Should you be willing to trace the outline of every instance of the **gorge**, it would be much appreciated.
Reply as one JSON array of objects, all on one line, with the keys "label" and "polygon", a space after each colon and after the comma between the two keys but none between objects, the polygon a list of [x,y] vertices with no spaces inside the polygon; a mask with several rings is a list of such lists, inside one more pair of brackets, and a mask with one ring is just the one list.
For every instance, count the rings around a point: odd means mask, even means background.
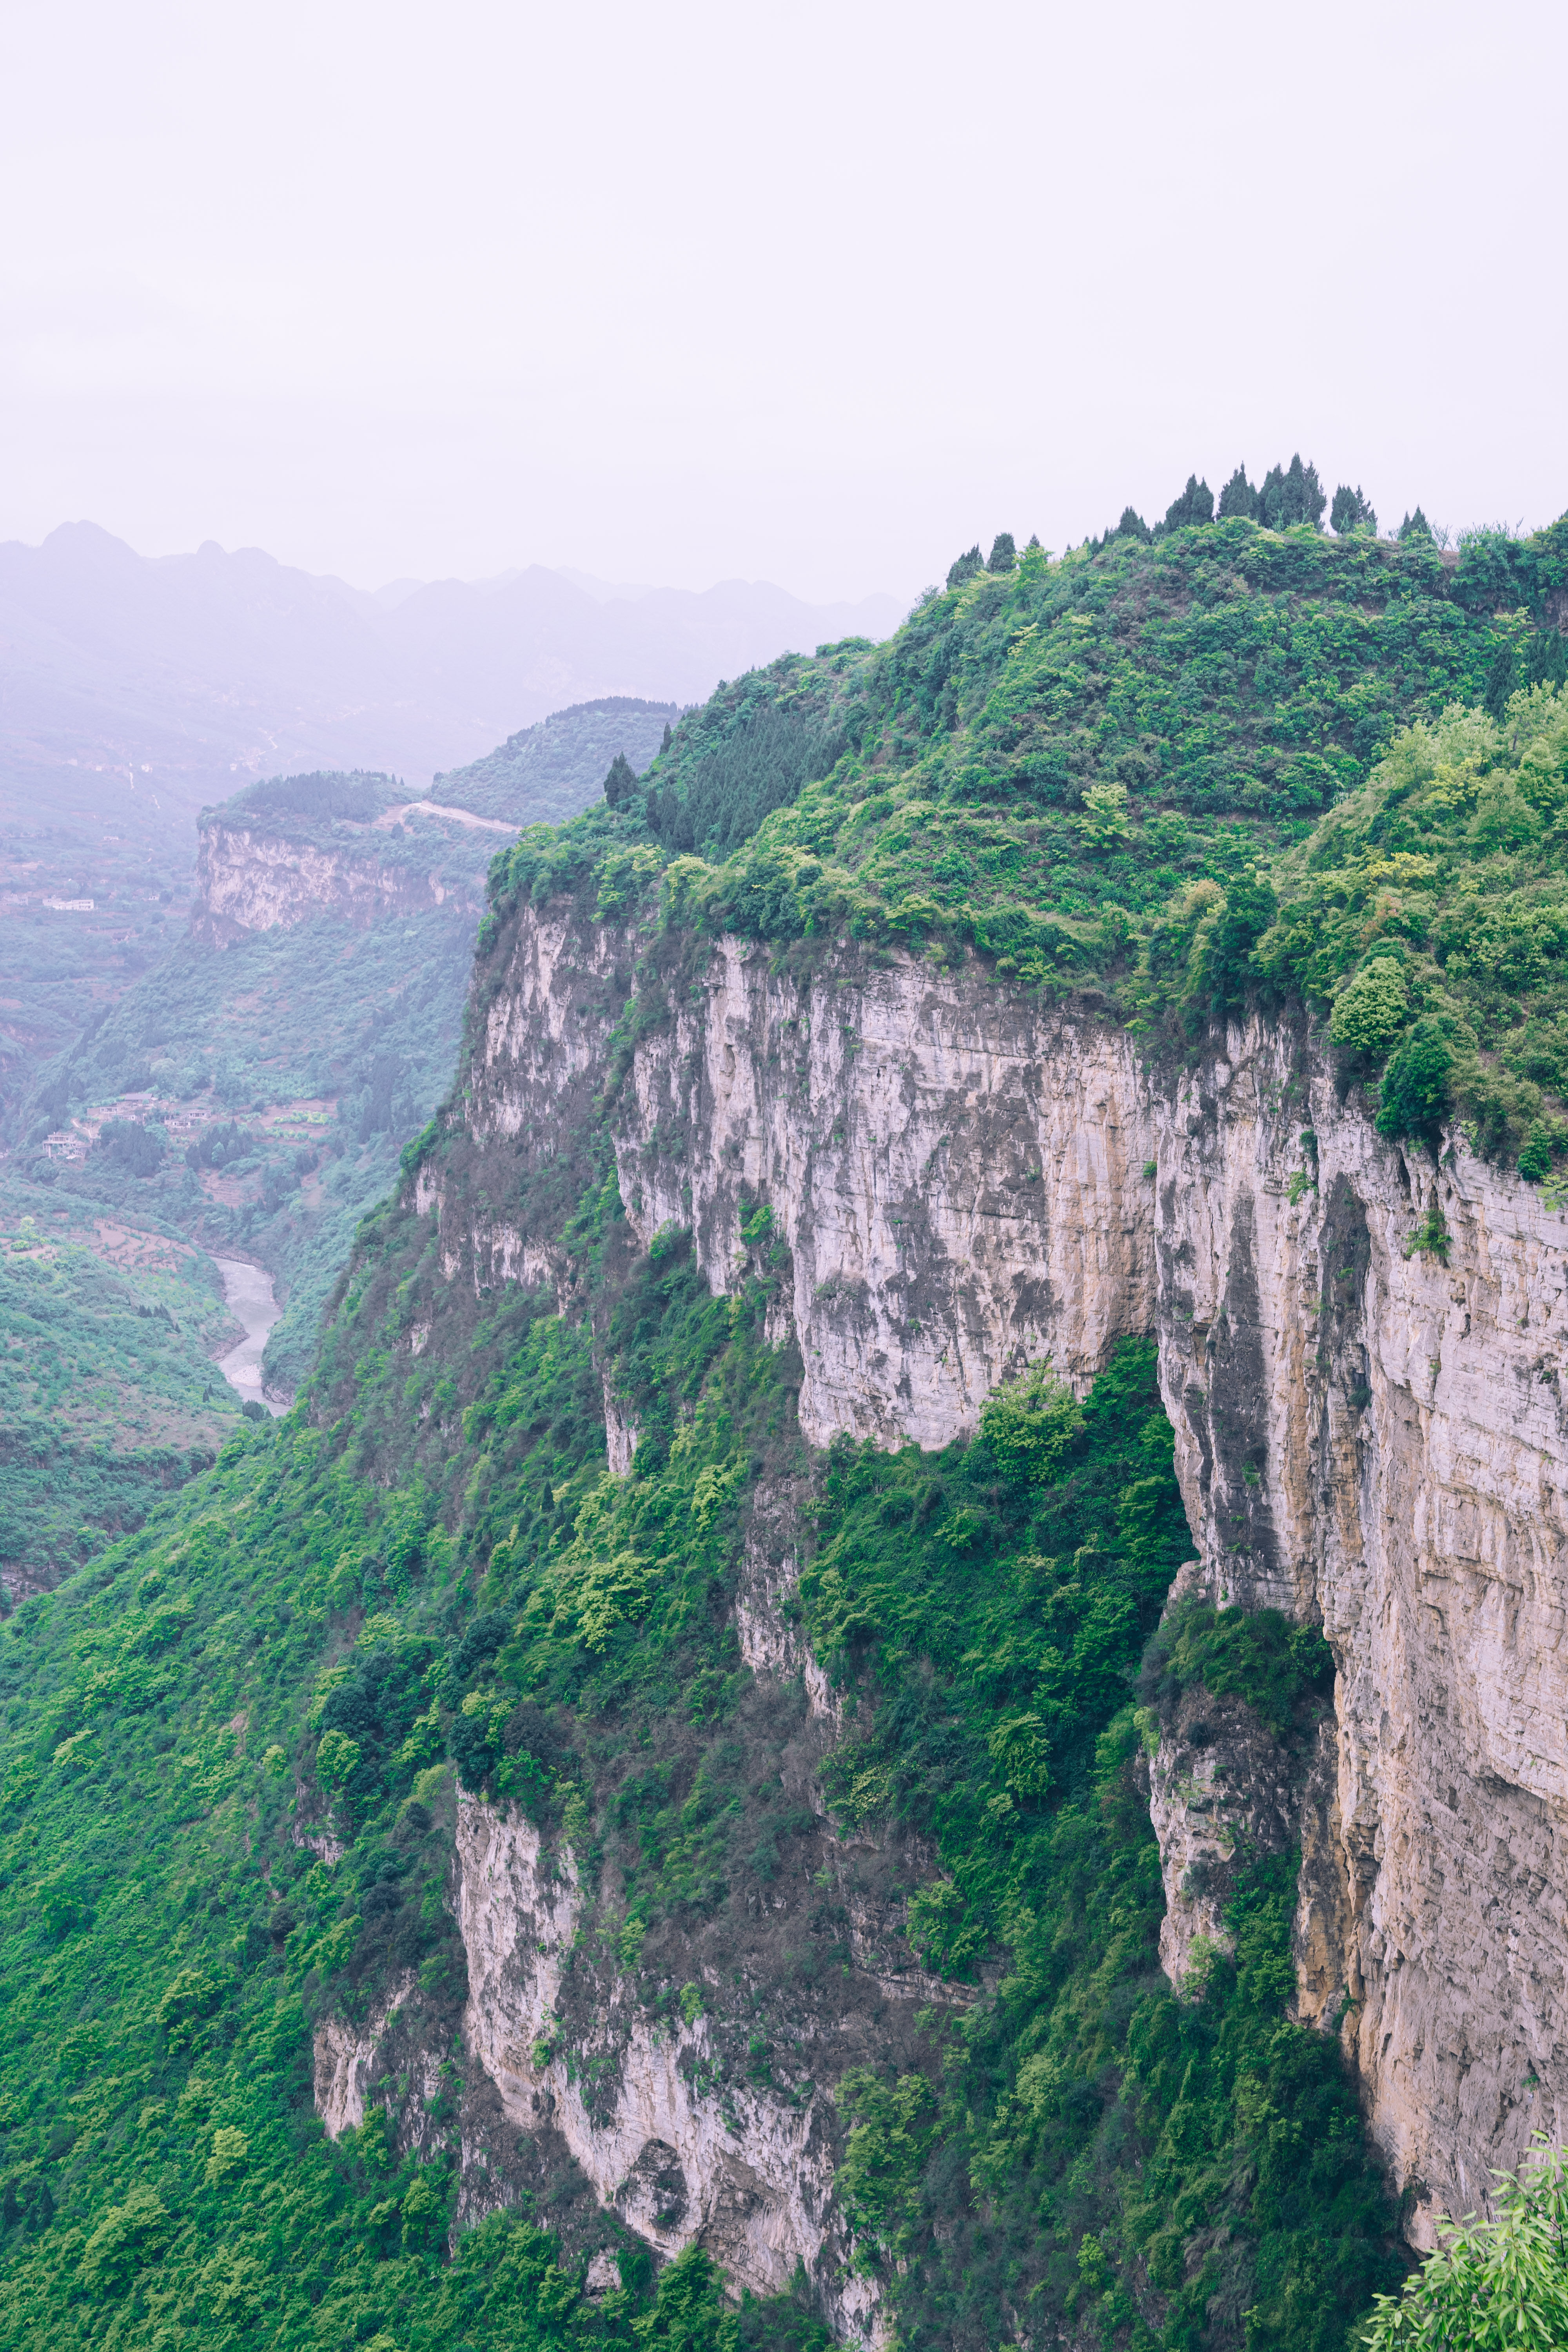
[{"label": "gorge", "polygon": [[10,2311],[0,2341],[37,2345],[64,2303],[84,2343],[155,2323],[342,2345],[1068,2346],[1339,2352],[1449,2215],[1488,2207],[1492,2174],[1564,2135],[1563,1584],[1564,1068],[1563,530],[1464,554],[1237,521],[964,569],[880,650],[851,640],[726,687],[614,798],[491,865],[455,1082],[356,1236],[301,1400],[277,1423],[247,1421],[165,1511],[0,1632],[8,1916]]}]

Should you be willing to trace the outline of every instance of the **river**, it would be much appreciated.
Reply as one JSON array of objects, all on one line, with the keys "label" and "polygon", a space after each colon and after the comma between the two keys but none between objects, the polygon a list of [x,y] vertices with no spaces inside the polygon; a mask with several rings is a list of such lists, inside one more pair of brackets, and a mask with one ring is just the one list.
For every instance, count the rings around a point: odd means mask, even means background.
[{"label": "river", "polygon": [[259,1401],[275,1418],[288,1408],[263,1393],[261,1360],[268,1336],[279,1317],[270,1276],[262,1268],[243,1261],[216,1257],[214,1261],[222,1276],[226,1305],[245,1328],[246,1338],[219,1361],[219,1369],[243,1402]]}]

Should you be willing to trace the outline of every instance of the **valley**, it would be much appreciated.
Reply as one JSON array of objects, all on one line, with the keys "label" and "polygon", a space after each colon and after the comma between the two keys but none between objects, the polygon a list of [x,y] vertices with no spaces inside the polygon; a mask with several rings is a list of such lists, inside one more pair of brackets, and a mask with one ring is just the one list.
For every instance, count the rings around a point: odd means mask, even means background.
[{"label": "valley", "polygon": [[[0,1643],[0,2346],[321,2347],[915,2352],[1382,2352],[1445,2216],[1501,2210],[1495,2177],[1568,2134],[1564,1358],[1568,1286],[1568,526],[1436,542],[1277,510],[1300,461],[1205,515],[1191,483],[1156,533],[1136,518],[1073,551],[976,547],[884,645],[853,635],[749,670],[647,730],[545,823],[508,796],[517,740],[426,797],[380,772],[270,779],[206,814],[189,934],[27,1083],[3,1177],[8,1463],[26,1530]],[[220,1354],[281,1410],[221,1397]]]}]

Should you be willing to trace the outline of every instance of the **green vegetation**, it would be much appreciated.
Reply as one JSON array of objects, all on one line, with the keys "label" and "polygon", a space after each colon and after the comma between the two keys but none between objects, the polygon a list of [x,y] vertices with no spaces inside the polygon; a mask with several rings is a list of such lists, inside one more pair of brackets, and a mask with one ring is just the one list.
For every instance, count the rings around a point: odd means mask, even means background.
[{"label": "green vegetation", "polygon": [[1568,1118],[1548,1106],[1568,1098],[1568,693],[1540,685],[1510,695],[1500,718],[1457,707],[1401,734],[1363,789],[1346,798],[1276,870],[1279,913],[1252,954],[1256,972],[1301,992],[1328,1014],[1329,1037],[1379,1091],[1378,1126],[1387,1134],[1433,1135],[1443,1118],[1458,1115],[1476,1149],[1512,1159],[1536,1181],[1550,1174],[1554,1155],[1568,1146]]},{"label": "green vegetation", "polygon": [[[583,1903],[549,2037],[590,2108],[616,2074],[617,2016],[704,2021],[704,2091],[835,2100],[854,2265],[883,2284],[909,2352],[990,2352],[1026,2328],[1133,2352],[1339,2352],[1405,2265],[1334,2040],[1289,2021],[1294,1856],[1242,1872],[1226,1914],[1232,1950],[1205,1950],[1178,1997],[1157,1967],[1161,1889],[1138,1700],[1201,1684],[1289,1744],[1325,1700],[1324,1645],[1280,1619],[1193,1607],[1156,1631],[1187,1534],[1148,1342],[1126,1341],[1081,1402],[1037,1366],[989,1400],[976,1437],[939,1453],[803,1444],[794,1412],[800,1362],[764,1336],[788,1258],[763,1203],[751,1204],[730,1297],[710,1297],[679,1230],[633,1247],[599,1100],[540,1160],[508,1171],[508,1213],[571,1264],[569,1298],[450,1281],[407,1192],[362,1220],[305,1400],[279,1424],[239,1423],[210,1468],[0,1634],[0,2346],[310,2347],[312,2352],[644,2343],[821,2352],[822,2331],[795,2299],[729,2312],[700,2254],[661,2273],[570,2166],[488,2126],[458,2032],[467,1977],[449,1897],[458,1790],[518,1806],[576,1867]],[[789,942],[854,933],[1117,1009],[1156,1045],[1191,1051],[1212,1016],[1272,991],[1321,1004],[1336,1050],[1408,1131],[1458,1105],[1543,1181],[1554,1169],[1555,884],[1563,527],[1522,542],[1483,537],[1447,562],[1423,526],[1390,545],[1341,504],[1342,537],[1319,535],[1324,488],[1300,461],[1252,485],[1189,482],[1166,521],[1053,560],[1000,536],[880,650],[854,640],[731,685],[675,729],[646,773],[621,741],[613,796],[556,832],[536,826],[494,862],[476,1005],[493,985],[520,901],[573,890],[585,908]],[[152,1118],[126,1119],[92,1155],[91,1181],[126,1197],[205,1199],[268,1151],[256,1101],[333,1095],[343,1162],[386,1172],[405,1103],[388,1065],[429,1004],[371,1024],[395,927],[343,937],[342,969],[364,982],[353,1049],[321,1068],[300,931],[243,945],[252,1002],[287,1000],[270,1076],[200,1054],[224,1112],[184,1149]],[[793,1685],[752,1679],[734,1629],[749,1523],[782,1512],[805,1552],[797,1626],[844,1708],[833,1740]],[[842,2024],[869,1898],[949,1995],[852,2049]],[[312,2112],[310,2031],[326,2016],[367,2026],[396,1994],[400,2052],[334,2145]],[[138,1034],[122,1005],[78,1057],[84,1088],[164,1055],[184,1085],[185,1035]],[[435,1120],[411,1150],[489,1214],[495,1174],[457,1121]],[[221,1024],[192,959],[190,1038],[238,1037],[247,1008],[226,978]],[[464,2140],[470,2179],[508,2207],[453,2241]],[[638,1435],[630,1475],[607,1475],[605,1389]],[[624,2284],[594,2303],[587,2261],[608,2250]],[[844,1835],[830,1846],[805,1783],[814,1775]]]},{"label": "green vegetation", "polygon": [[514,735],[495,751],[465,768],[437,775],[430,789],[433,799],[515,824],[560,824],[578,814],[596,798],[616,757],[625,757],[636,776],[646,771],[679,716],[679,706],[626,697],[609,697],[561,710]]},{"label": "green vegetation", "polygon": [[[303,1423],[239,1423],[213,1471],[63,1591],[23,1604],[0,1641],[0,1979],[5,2022],[0,2094],[5,2244],[0,2345],[498,2347],[684,2342],[694,2352],[823,2341],[790,2303],[725,2317],[705,2256],[671,2266],[650,2294],[647,2257],[567,2174],[541,2179],[444,2259],[455,2198],[463,1957],[444,1898],[453,1822],[448,1748],[476,1781],[521,1791],[549,1820],[595,1787],[595,1765],[625,1746],[616,1709],[662,1726],[677,1692],[713,1720],[734,1711],[734,1651],[704,1603],[713,1575],[734,1552],[736,1443],[776,1417],[780,1400],[750,1314],[708,1297],[677,1249],[624,1302],[636,1321],[628,1366],[694,1406],[614,1541],[675,1522],[679,1499],[712,1540],[688,1560],[649,1560],[637,1632],[624,1593],[595,1579],[590,1534],[607,1509],[587,1338],[514,1293],[500,1318],[468,1328],[457,1357],[464,1391],[441,1400],[445,1486],[426,1486],[413,1440],[423,1425],[377,1377],[383,1343],[418,1280],[397,1254],[424,1229],[384,1219],[328,1367],[366,1402],[327,1434]],[[450,2093],[418,2155],[395,2152],[382,2105],[332,2147],[312,2115],[310,2023],[323,2004],[359,2013],[391,1974],[413,1968]],[[627,2288],[594,2306],[582,2294],[582,2255],[595,2242],[626,2249]],[[550,1595],[538,1661],[494,1602],[499,1586]],[[602,1825],[604,1851],[642,1860],[638,1811],[624,1803]],[[582,1721],[515,1700],[523,1686],[585,1694]],[[641,1917],[689,1882],[704,1900],[701,1864],[650,1882]],[[578,2247],[564,2269],[538,2221],[558,2213]],[[697,1843],[723,1861],[744,1797]],[[491,1522],[508,1511],[531,1514],[500,1559]],[[343,1839],[334,1869],[295,1838]],[[603,1251],[603,1208],[595,1200],[584,1234]]]},{"label": "green vegetation", "polygon": [[320,772],[276,776],[244,787],[218,806],[202,811],[201,830],[216,821],[272,838],[336,846],[352,844],[361,830],[412,796],[400,780],[383,772]]},{"label": "green vegetation", "polygon": [[[272,1271],[284,1311],[268,1343],[266,1377],[284,1391],[298,1385],[313,1360],[322,1307],[347,1256],[358,1220],[394,1181],[399,1153],[441,1099],[453,1067],[481,883],[499,835],[409,808],[411,787],[391,775],[321,772],[261,780],[201,817],[269,840],[307,844],[393,876],[437,878],[447,903],[360,928],[331,916],[243,938],[220,950],[179,935],[187,878],[136,870],[137,888],[165,884],[145,921],[152,950],[126,943],[118,894],[112,940],[98,919],[26,908],[11,917],[0,980],[33,1039],[13,1056],[6,1107],[13,1139],[33,1150],[75,1114],[141,1093],[153,1102],[114,1123],[105,1150],[58,1179],[68,1190],[170,1223],[212,1249],[242,1248]],[[612,697],[553,714],[469,767],[437,779],[434,796],[497,824],[570,817],[598,794],[612,760],[623,749],[646,768],[679,715],[676,706]],[[247,1121],[242,1150],[199,1147],[190,1177],[160,1122],[186,1103],[244,1113],[309,1104],[313,1131],[303,1140],[275,1118]],[[107,888],[97,864],[54,883],[67,896]],[[229,1180],[221,1192],[196,1180],[220,1168]],[[16,875],[37,897],[41,880],[20,866]],[[16,1038],[0,1039],[0,1070]]]},{"label": "green vegetation", "polygon": [[[106,835],[103,818],[60,817],[54,785],[36,778],[31,791],[0,775],[0,1111],[14,1120],[41,1066],[71,1045],[88,1022],[133,985],[181,935],[188,911],[191,879],[191,830],[139,807],[135,794],[124,794],[128,814]],[[47,898],[94,900],[91,913],[47,906]]]},{"label": "green vegetation", "polygon": [[[987,2346],[1003,2339],[1008,2306],[1059,2326],[1092,2315],[1106,2342],[1184,2347],[1247,2342],[1336,2348],[1375,2286],[1397,2273],[1388,2208],[1364,2150],[1353,2095],[1331,2043],[1286,2021],[1295,1859],[1256,1872],[1234,1902],[1235,1958],[1214,1955],[1186,2003],[1159,1976],[1152,1946],[1163,1906],[1128,1690],[1189,1537],[1170,1468],[1172,1433],[1159,1404],[1151,1345],[1125,1343],[1078,1415],[1043,1377],[992,1401],[976,1443],[934,1458],[835,1445],[802,1596],[815,1646],[874,1707],[825,1773],[839,1818],[862,1831],[890,1816],[935,1842],[943,1874],[910,1902],[910,1939],[930,1967],[973,1977],[1000,1948],[1009,1956],[994,1993],[948,2032],[939,2076],[849,2077],[840,2092],[855,2124],[841,2179],[866,2265],[892,2281],[910,2347]],[[1184,1616],[1173,1651],[1156,1642],[1148,1668],[1247,1698],[1272,1726],[1323,1673],[1321,1637],[1212,1611]]]},{"label": "green vegetation", "polygon": [[[473,916],[453,906],[359,929],[332,916],[252,935],[222,950],[187,940],[46,1072],[30,1129],[33,1171],[51,1177],[60,1195],[108,1202],[174,1225],[209,1250],[242,1249],[272,1269],[284,1310],[265,1358],[268,1377],[288,1389],[302,1378],[314,1355],[322,1306],[345,1261],[358,1221],[395,1180],[401,1147],[426,1122],[450,1078],[471,951]],[[151,1089],[141,1120],[111,1121],[84,1162],[56,1168],[37,1155],[43,1135],[79,1109]],[[187,1145],[178,1122],[192,1114],[205,1122]],[[262,1116],[276,1107],[297,1107],[299,1117]],[[471,853],[478,870],[489,849]]]},{"label": "green vegetation", "polygon": [[1568,2342],[1568,2160],[1540,2136],[1520,2176],[1499,2175],[1496,2221],[1478,2223],[1472,2214],[1465,2226],[1438,2221],[1439,2246],[1406,2284],[1403,2298],[1379,2297],[1374,2321],[1362,2340],[1367,2352],[1445,2352],[1461,2347],[1468,2352],[1510,2352],[1524,2345],[1548,2347]]},{"label": "green vegetation", "polygon": [[[654,2014],[693,1990],[689,1938],[738,1933],[756,1887],[806,1889],[816,1819],[781,1793],[782,1730],[756,1711],[729,1614],[749,1494],[811,1469],[792,1419],[792,1369],[761,1338],[776,1246],[761,1219],[736,1296],[710,1297],[679,1233],[632,1254],[613,1185],[595,1178],[566,1226],[617,1393],[642,1431],[632,1478],[608,1480],[590,1328],[512,1289],[488,1302],[439,1279],[430,1223],[388,1210],[368,1225],[306,1419],[239,1426],[214,1470],[59,1592],[25,1604],[0,1642],[5,2245],[0,2344],[505,2346],[630,2340],[819,2346],[822,2333],[791,2303],[724,2317],[699,2258],[666,2273],[651,2300],[633,2246],[570,2176],[514,2185],[516,2210],[441,2252],[454,2205],[463,1958],[447,1906],[454,1772],[571,1839],[597,1892],[580,1946],[587,1981],[561,2003],[564,2047],[588,2031],[602,1970],[630,1971]],[[1196,2003],[1176,2003],[1154,1967],[1160,1878],[1137,1774],[1129,1683],[1185,1537],[1147,1346],[1126,1346],[1080,1411],[1041,1374],[998,1393],[979,1439],[933,1458],[837,1445],[822,1466],[816,1555],[802,1590],[807,1632],[851,1699],[851,1734],[826,1774],[840,1815],[878,1836],[899,1822],[936,1842],[942,1872],[910,1905],[910,1937],[929,1966],[999,1983],[914,2069],[845,2077],[846,2196],[864,2267],[909,2263],[898,2291],[910,2343],[991,2343],[1006,2295],[1066,2316],[1086,2294],[1135,2341],[1186,2345],[1215,2300],[1272,2313],[1270,2342],[1328,2346],[1390,2270],[1381,2207],[1332,2044],[1285,2023],[1287,1884],[1250,1890],[1233,1962],[1217,1959]],[[327,2143],[310,2107],[310,2022],[324,2008],[361,2015],[409,1972],[452,2090],[409,2147],[391,2082],[360,2129]],[[762,2063],[788,2088],[793,2016],[839,1975],[842,1926],[830,1903],[791,1928],[792,1955],[753,2004],[712,2020],[718,2091]],[[584,2302],[582,2264],[595,2242],[627,2248],[625,2297]],[[397,1338],[426,1316],[435,1328],[408,1380]],[[332,1868],[296,1840],[343,1844]],[[1310,2168],[1268,2150],[1313,2147]]]},{"label": "green vegetation", "polygon": [[168,1228],[7,1177],[0,1184],[0,1598],[6,1608],[18,1589],[51,1582],[142,1518],[168,1492],[212,1460],[238,1412],[237,1402],[209,1357],[236,1336],[208,1261]]},{"label": "green vegetation", "polygon": [[[1035,547],[998,572],[965,557],[887,646],[825,647],[737,682],[682,722],[636,796],[552,833],[528,830],[491,878],[498,908],[594,881],[606,913],[661,885],[670,920],[780,941],[837,933],[942,956],[976,949],[1004,972],[1047,989],[1098,992],[1142,1018],[1226,1003],[1259,981],[1251,953],[1275,914],[1268,866],[1365,780],[1401,730],[1461,702],[1502,712],[1511,695],[1568,676],[1568,645],[1552,620],[1568,580],[1568,521],[1525,541],[1478,533],[1450,561],[1422,533],[1391,544],[1359,528],[1331,540],[1304,521],[1272,530],[1235,511],[1227,520],[1180,524],[1151,541],[1126,531],[1054,561]],[[1320,499],[1299,464],[1264,494]]]},{"label": "green vegetation", "polygon": [[1145,1681],[1163,1675],[1176,1690],[1198,1684],[1215,1696],[1235,1696],[1246,1701],[1276,1735],[1285,1734],[1303,1700],[1332,1693],[1333,1654],[1320,1632],[1310,1625],[1295,1625],[1275,1609],[1248,1612],[1237,1608],[1215,1609],[1191,1601],[1171,1614],[1152,1644],[1145,1667]]}]

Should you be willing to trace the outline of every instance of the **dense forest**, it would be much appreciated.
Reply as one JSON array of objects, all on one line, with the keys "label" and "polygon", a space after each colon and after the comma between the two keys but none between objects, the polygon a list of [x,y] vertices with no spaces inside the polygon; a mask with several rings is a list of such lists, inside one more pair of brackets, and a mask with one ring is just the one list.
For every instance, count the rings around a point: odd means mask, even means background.
[{"label": "dense forest", "polygon": [[[826,2333],[797,2294],[731,2307],[699,2251],[660,2270],[575,2170],[490,2132],[460,2040],[466,1970],[449,1895],[458,1790],[517,1809],[580,1868],[587,1903],[553,2032],[586,2070],[615,1986],[656,2017],[707,2006],[713,2095],[815,2095],[802,2020],[833,2012],[848,1967],[855,1871],[903,1871],[909,1957],[965,1996],[830,2082],[852,2263],[883,2287],[910,2352],[1053,2338],[1138,2352],[1338,2352],[1409,2264],[1335,2042],[1289,2020],[1292,1857],[1240,1872],[1228,1913],[1235,1943],[1175,1991],[1158,1968],[1161,1874],[1139,1772],[1171,1696],[1196,1685],[1249,1707],[1288,1749],[1305,1747],[1331,1696],[1325,1643],[1279,1617],[1162,1605],[1189,1542],[1147,1340],[1124,1341],[1081,1399],[1037,1365],[994,1392],[974,1435],[936,1454],[802,1440],[797,1349],[766,1337],[786,1254],[759,1201],[727,1297],[711,1296],[679,1228],[633,1245],[600,1098],[584,1108],[510,1209],[570,1266],[568,1294],[452,1282],[408,1181],[363,1223],[307,1391],[283,1422],[238,1425],[212,1468],[0,1633],[1,2347],[823,2347]],[[1561,845],[1568,768],[1562,657],[1568,525],[1527,541],[1323,538],[1308,513],[1278,528],[1223,507],[1053,557],[1001,545],[923,601],[889,646],[832,646],[727,686],[597,808],[496,858],[471,1004],[489,1003],[526,902],[646,922],[652,949],[624,1036],[668,1018],[668,990],[725,926],[785,956],[915,954],[1133,1026],[1150,1056],[1197,1056],[1232,1010],[1284,1003],[1314,1009],[1375,1116],[1418,1139],[1456,1110],[1542,1184],[1563,1144]],[[805,1702],[743,1666],[732,1621],[745,1533],[761,1492],[791,1496],[805,1545],[800,1629],[845,1712],[818,1772],[828,1820],[789,1795]],[[363,2123],[329,2142],[312,2106],[312,2025],[368,2015],[402,1984],[411,2063],[374,2086]],[[461,1186],[463,1066],[452,1096],[403,1160]],[[607,1475],[605,1383],[640,1429],[629,1475]],[[423,2098],[414,2053],[442,2070]]]}]

